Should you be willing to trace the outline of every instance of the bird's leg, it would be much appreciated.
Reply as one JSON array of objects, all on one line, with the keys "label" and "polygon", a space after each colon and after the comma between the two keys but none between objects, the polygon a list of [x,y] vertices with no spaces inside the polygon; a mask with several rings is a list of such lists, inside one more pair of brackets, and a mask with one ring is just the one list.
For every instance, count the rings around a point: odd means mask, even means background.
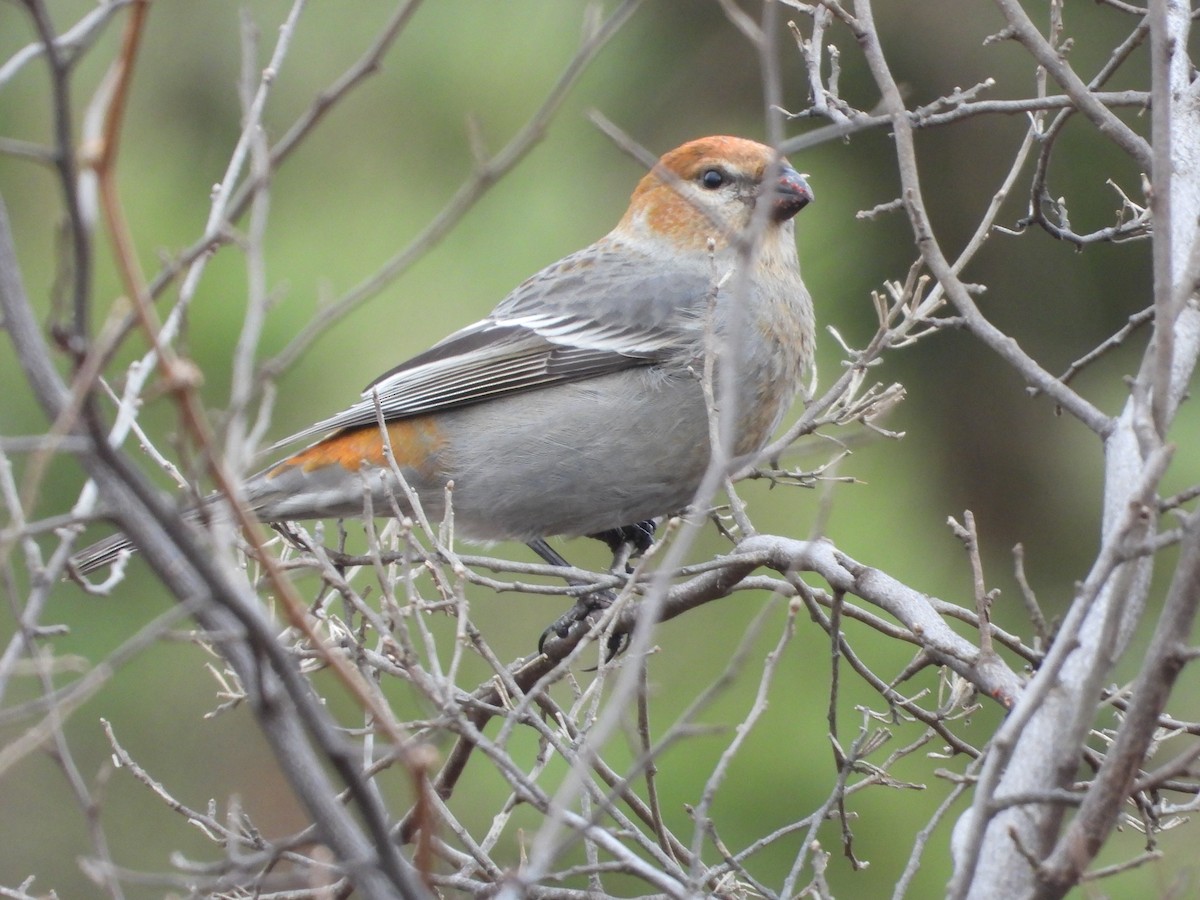
[{"label": "bird's leg", "polygon": [[564,557],[551,547],[545,539],[541,538],[537,538],[528,542],[528,546],[544,561],[550,565],[561,567],[569,567],[572,565]]},{"label": "bird's leg", "polygon": [[286,521],[268,522],[269,527],[277,533],[290,545],[295,549],[306,553],[311,552],[312,548],[307,541],[302,538],[299,532],[291,522]]}]

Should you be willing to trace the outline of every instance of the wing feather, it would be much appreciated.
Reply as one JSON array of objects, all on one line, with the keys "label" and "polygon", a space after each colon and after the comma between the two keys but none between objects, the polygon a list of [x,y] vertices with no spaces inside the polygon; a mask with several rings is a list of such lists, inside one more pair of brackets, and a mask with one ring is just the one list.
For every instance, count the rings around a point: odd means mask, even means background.
[{"label": "wing feather", "polygon": [[[386,373],[366,387],[359,402],[271,446],[272,450],[334,431],[376,423],[376,403],[387,421],[453,408],[556,383],[569,382],[664,361],[695,344],[712,278],[701,272],[664,272],[661,266],[630,263],[628,254],[604,254],[602,244],[564,259],[527,280],[509,295],[488,318],[462,329]],[[581,276],[579,258],[587,258],[586,276]]]}]

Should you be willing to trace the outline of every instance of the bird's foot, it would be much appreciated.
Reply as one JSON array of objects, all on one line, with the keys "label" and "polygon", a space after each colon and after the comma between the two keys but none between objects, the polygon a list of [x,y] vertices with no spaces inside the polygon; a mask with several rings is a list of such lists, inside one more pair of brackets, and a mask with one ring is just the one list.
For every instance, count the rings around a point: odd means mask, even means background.
[{"label": "bird's foot", "polygon": [[[608,609],[615,600],[615,596],[612,591],[604,590],[581,595],[570,609],[544,630],[538,641],[538,653],[545,652],[548,645],[557,640],[563,640],[580,637],[596,625],[604,611]],[[629,635],[624,632],[614,632],[608,636],[605,649],[605,662],[609,661],[625,649]]]},{"label": "bird's foot", "polygon": [[604,542],[614,555],[614,570],[622,561],[627,572],[632,570],[628,561],[645,553],[653,543],[656,529],[658,524],[657,520],[650,519],[588,535],[588,537]]}]

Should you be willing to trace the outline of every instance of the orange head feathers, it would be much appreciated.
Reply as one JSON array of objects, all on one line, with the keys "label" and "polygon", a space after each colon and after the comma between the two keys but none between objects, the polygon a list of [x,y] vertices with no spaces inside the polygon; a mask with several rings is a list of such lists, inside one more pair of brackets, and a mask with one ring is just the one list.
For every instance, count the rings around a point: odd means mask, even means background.
[{"label": "orange head feathers", "polygon": [[720,250],[733,236],[751,229],[755,211],[763,200],[771,204],[761,237],[769,242],[774,233],[791,235],[791,228],[781,227],[814,198],[806,180],[768,146],[749,140],[730,136],[712,136],[691,141],[665,154],[651,172],[644,176],[632,194],[630,205],[617,230],[626,234],[661,239],[696,250],[705,250],[711,238]]}]

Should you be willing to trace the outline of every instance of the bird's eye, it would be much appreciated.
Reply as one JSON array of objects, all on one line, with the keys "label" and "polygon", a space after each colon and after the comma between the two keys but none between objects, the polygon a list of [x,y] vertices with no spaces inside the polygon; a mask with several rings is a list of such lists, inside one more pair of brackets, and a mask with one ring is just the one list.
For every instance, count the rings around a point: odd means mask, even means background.
[{"label": "bird's eye", "polygon": [[715,190],[727,182],[728,178],[720,169],[713,168],[705,171],[701,177],[701,181],[704,187],[711,190]]}]

